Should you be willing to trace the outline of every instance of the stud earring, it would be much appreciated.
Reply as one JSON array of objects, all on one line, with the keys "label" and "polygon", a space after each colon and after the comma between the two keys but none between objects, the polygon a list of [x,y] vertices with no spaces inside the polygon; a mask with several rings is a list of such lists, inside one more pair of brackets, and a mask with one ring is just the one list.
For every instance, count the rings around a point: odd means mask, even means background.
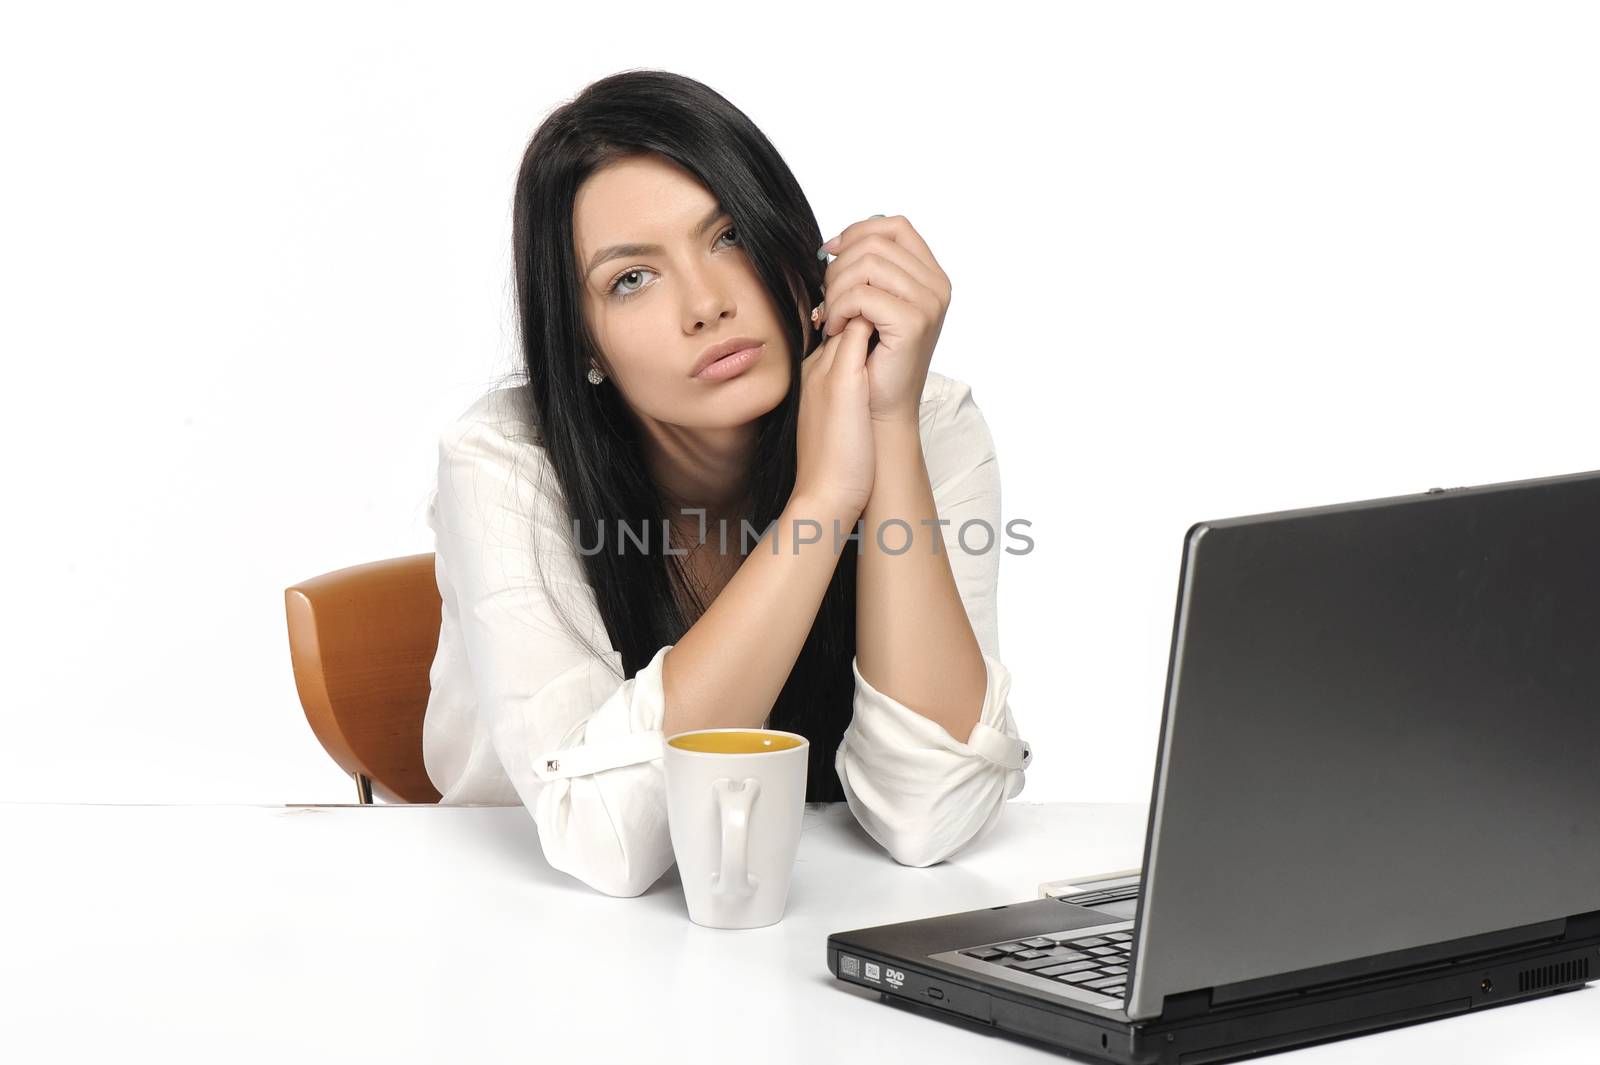
[{"label": "stud earring", "polygon": [[605,374],[592,364],[587,375],[589,383],[597,386],[605,380]]}]

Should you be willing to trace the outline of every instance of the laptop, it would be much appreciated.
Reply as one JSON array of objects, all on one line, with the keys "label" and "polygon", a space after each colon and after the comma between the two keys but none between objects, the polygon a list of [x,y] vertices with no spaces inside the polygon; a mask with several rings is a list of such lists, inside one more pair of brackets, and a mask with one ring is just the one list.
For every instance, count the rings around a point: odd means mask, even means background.
[{"label": "laptop", "polygon": [[1142,868],[1041,886],[1043,898],[837,933],[827,937],[827,964],[837,981],[878,991],[883,1002],[1090,1058],[1125,1063],[1222,1061],[1577,989],[1600,974],[1600,471],[1196,523],[1185,536]]}]

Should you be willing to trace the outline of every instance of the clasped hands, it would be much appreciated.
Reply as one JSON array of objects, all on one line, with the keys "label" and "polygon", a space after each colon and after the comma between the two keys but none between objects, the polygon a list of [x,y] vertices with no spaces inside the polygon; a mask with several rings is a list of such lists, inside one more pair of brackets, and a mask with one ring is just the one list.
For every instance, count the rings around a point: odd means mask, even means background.
[{"label": "clasped hands", "polygon": [[875,423],[897,423],[917,427],[920,401],[931,359],[950,301],[952,285],[925,242],[903,215],[875,216],[851,224],[819,248],[836,256],[825,269],[824,300],[813,313],[823,341],[842,332],[850,319],[859,316],[870,321],[880,337],[865,363],[869,384],[871,417]]}]

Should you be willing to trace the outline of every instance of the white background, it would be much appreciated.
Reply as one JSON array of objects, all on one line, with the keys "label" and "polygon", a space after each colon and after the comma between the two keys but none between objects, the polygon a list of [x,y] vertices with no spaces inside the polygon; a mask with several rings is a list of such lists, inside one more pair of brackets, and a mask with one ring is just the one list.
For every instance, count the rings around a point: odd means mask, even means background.
[{"label": "white background", "polygon": [[870,213],[906,214],[953,279],[955,294],[933,367],[970,383],[998,441],[1006,519],[1028,519],[1036,550],[1002,562],[1001,653],[1013,673],[1012,709],[1036,753],[1024,799],[1145,801],[1148,795],[1183,532],[1194,520],[1600,468],[1594,416],[1600,273],[1600,18],[1589,4],[1330,4],[926,6],[578,5],[37,5],[8,15],[0,46],[5,165],[0,171],[8,623],[0,800],[128,802],[346,802],[354,789],[319,748],[299,708],[287,654],[282,589],[300,579],[362,561],[432,550],[424,516],[444,423],[515,367],[509,262],[511,184],[525,143],[546,112],[596,78],[629,67],[662,67],[702,79],[752,116],[793,167],[827,235]]}]

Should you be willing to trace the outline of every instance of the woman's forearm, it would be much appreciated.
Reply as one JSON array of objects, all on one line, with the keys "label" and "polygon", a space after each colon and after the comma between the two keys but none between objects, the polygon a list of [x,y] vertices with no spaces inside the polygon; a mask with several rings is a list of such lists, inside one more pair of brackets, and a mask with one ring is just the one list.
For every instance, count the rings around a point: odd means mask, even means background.
[{"label": "woman's forearm", "polygon": [[[834,523],[838,524],[841,538],[850,532],[857,516],[829,501],[794,497],[703,614],[667,653],[663,661],[664,734],[707,728],[761,727],[775,703],[805,643],[841,554],[835,550]],[[736,551],[742,528],[728,528],[729,549]]]},{"label": "woman's forearm", "polygon": [[864,679],[879,691],[941,725],[954,738],[965,743],[980,718],[988,674],[945,551],[946,538],[940,526],[916,421],[875,424],[876,471],[872,494],[864,512],[857,594],[857,666]]}]

